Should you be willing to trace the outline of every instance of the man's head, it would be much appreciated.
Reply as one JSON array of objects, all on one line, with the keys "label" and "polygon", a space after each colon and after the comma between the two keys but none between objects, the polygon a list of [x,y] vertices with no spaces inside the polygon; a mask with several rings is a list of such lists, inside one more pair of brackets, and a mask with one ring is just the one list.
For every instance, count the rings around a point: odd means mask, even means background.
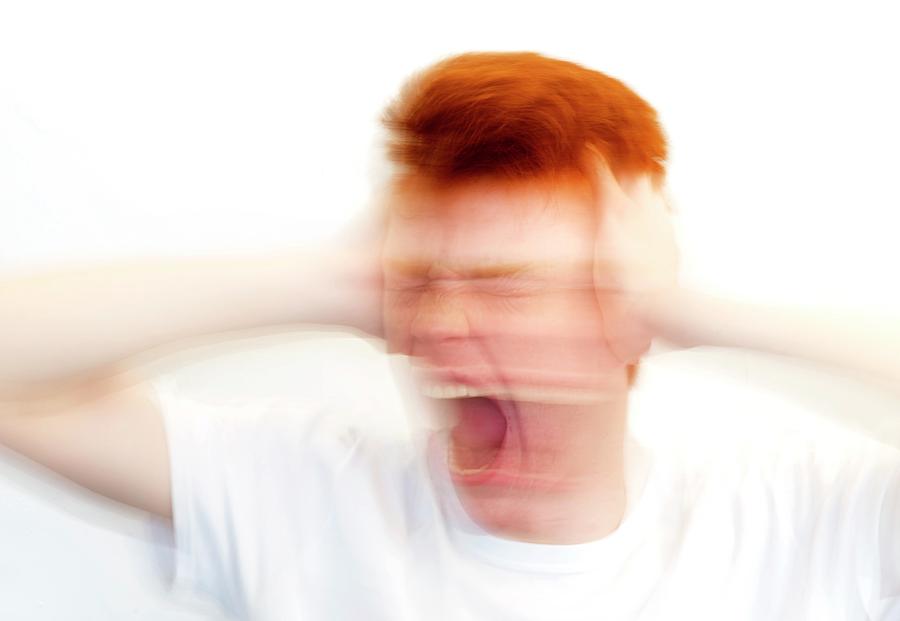
[{"label": "man's head", "polygon": [[641,343],[625,358],[609,346],[615,328],[606,322],[594,286],[595,235],[599,208],[595,168],[600,155],[619,179],[648,176],[656,187],[663,183],[666,144],[654,110],[620,81],[574,64],[529,53],[464,54],[443,61],[412,78],[383,116],[390,135],[388,154],[397,169],[393,179],[384,252],[385,300],[385,334],[390,349],[412,355],[423,370],[425,394],[453,403],[458,422],[453,431],[455,475],[468,492],[469,510],[501,531],[526,533],[540,525],[510,526],[525,496],[544,496],[590,483],[581,478],[597,460],[596,439],[624,422],[598,418],[597,405],[622,402],[633,380]]},{"label": "man's head", "polygon": [[[392,228],[427,221],[440,228],[440,216],[463,218],[472,247],[485,243],[485,230],[475,239],[478,222],[492,212],[495,226],[502,226],[496,217],[506,213],[510,222],[529,215],[520,200],[524,194],[533,210],[548,210],[544,217],[581,223],[585,235],[593,233],[598,208],[595,169],[598,155],[603,157],[618,180],[647,175],[657,188],[664,183],[667,144],[654,109],[620,81],[576,64],[531,53],[469,53],[447,58],[411,78],[385,112],[382,120],[389,131],[388,156],[397,169],[392,182]],[[507,264],[497,238],[493,243],[494,261]],[[635,379],[636,365],[627,365],[629,386]],[[546,238],[545,243],[565,244],[565,240]],[[389,260],[387,276],[391,277],[392,266]],[[513,240],[522,255],[524,247]]]}]

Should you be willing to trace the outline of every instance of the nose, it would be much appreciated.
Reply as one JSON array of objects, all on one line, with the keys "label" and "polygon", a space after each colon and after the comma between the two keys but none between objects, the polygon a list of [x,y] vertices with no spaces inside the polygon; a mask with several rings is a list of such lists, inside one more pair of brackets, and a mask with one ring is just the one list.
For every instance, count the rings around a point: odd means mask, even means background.
[{"label": "nose", "polygon": [[415,339],[425,341],[438,341],[451,339],[464,338],[470,335],[470,326],[461,292],[451,290],[447,287],[434,283],[419,299],[415,310],[410,329],[411,334]]}]

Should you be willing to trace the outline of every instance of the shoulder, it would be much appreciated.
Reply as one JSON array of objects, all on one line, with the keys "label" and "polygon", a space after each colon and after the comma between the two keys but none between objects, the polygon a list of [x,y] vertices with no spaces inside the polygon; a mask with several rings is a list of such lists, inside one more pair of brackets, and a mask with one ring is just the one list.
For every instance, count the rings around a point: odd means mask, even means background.
[{"label": "shoulder", "polygon": [[[162,380],[156,386],[170,446],[173,499],[175,566],[171,571],[174,583],[190,591],[211,593],[228,607],[239,610],[259,587],[246,572],[252,564],[260,576],[300,575],[305,564],[319,562],[321,554],[333,550],[369,549],[386,535],[403,532],[407,519],[410,489],[416,482],[412,444],[401,435],[372,432],[372,426],[360,424],[361,417],[378,415],[355,398],[339,399],[334,395],[312,396],[308,399],[212,397],[192,395],[172,381]],[[361,537],[356,547],[350,546],[352,538]]]},{"label": "shoulder", "polygon": [[379,418],[389,419],[391,413],[378,411],[376,407],[350,395],[312,395],[303,398],[277,396],[260,398],[222,394],[200,396],[185,389],[171,378],[162,378],[153,383],[154,393],[158,401],[172,449],[211,459],[222,459],[224,463],[251,460],[254,467],[288,466],[314,460],[344,468],[370,460],[402,462],[410,456],[411,444],[409,436],[393,427],[379,430]]},{"label": "shoulder", "polygon": [[815,553],[827,558],[853,559],[853,565],[863,572],[866,565],[877,567],[879,550],[883,545],[877,537],[885,503],[900,490],[900,451],[867,438],[848,433],[828,438],[811,438],[788,435],[764,441],[756,440],[712,447],[702,454],[668,450],[661,460],[677,493],[673,498],[683,509],[684,527],[704,525],[706,536],[727,526],[731,530],[723,539],[738,537],[750,540],[756,537],[787,553],[792,550],[792,554]]}]

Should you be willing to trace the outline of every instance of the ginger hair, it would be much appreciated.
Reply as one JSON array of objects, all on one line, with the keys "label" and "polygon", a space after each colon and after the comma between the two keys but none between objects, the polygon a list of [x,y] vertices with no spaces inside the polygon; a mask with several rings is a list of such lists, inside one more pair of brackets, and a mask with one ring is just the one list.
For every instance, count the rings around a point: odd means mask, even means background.
[{"label": "ginger hair", "polygon": [[664,179],[667,142],[654,109],[621,81],[575,63],[528,52],[464,53],[447,58],[412,76],[382,114],[382,122],[388,131],[387,154],[390,161],[399,167],[400,176],[423,177],[436,184],[451,186],[477,177],[509,181],[592,182],[596,154],[603,156],[616,176],[648,173],[657,185]]}]

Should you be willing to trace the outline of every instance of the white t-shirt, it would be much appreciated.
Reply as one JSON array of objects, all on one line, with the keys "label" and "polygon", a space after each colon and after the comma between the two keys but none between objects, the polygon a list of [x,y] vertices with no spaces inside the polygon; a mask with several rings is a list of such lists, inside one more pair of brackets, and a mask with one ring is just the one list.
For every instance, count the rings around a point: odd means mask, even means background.
[{"label": "white t-shirt", "polygon": [[862,438],[850,439],[842,452],[793,443],[749,448],[720,457],[690,458],[675,451],[652,454],[633,442],[628,450],[628,507],[621,526],[608,537],[586,544],[556,546],[517,542],[490,536],[473,523],[462,509],[442,462],[445,436],[433,433],[428,440],[390,441],[336,425],[333,406],[284,402],[217,404],[187,399],[165,381],[157,386],[169,442],[172,473],[176,588],[210,596],[237,618],[257,621],[316,620],[633,620],[900,620],[900,453]]}]

